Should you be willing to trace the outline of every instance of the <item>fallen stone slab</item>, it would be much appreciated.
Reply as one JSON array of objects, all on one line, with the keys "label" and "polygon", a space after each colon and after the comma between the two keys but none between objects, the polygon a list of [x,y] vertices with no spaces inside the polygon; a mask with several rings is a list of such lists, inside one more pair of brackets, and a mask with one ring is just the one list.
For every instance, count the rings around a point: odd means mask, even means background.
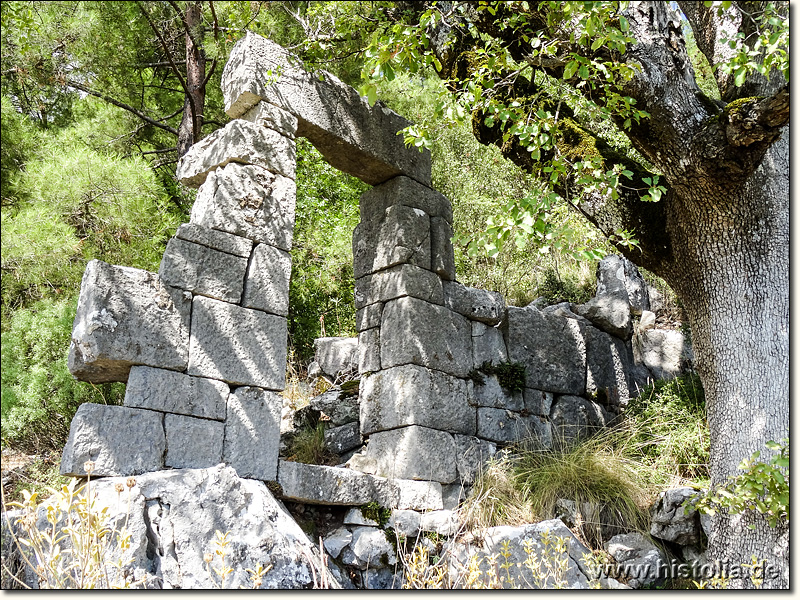
[{"label": "fallen stone slab", "polygon": [[209,173],[232,162],[260,167],[294,180],[296,167],[296,151],[294,141],[274,131],[242,119],[235,119],[194,144],[179,160],[176,175],[179,181],[188,187],[199,188],[206,180]]},{"label": "fallen stone slab", "polygon": [[395,479],[413,479],[446,483],[453,483],[458,477],[455,456],[455,445],[452,435],[439,430],[413,425],[407,427],[374,433],[370,436],[366,454],[375,461],[377,475]]},{"label": "fallen stone slab", "polygon": [[239,387],[232,392],[228,400],[223,457],[224,462],[232,466],[241,477],[270,481],[276,481],[280,440],[280,428],[282,397],[278,394],[255,387]]},{"label": "fallen stone slab", "polygon": [[267,244],[257,244],[253,251],[247,269],[241,306],[262,310],[268,313],[284,317],[288,315],[289,301],[289,291],[291,272],[291,257],[289,253]]},{"label": "fallen stone slab", "polygon": [[222,421],[225,420],[229,386],[224,382],[190,376],[172,371],[143,366],[131,367],[125,394],[124,405],[133,408],[140,408]]},{"label": "fallen stone slab", "polygon": [[488,325],[495,325],[501,322],[505,315],[505,303],[500,293],[493,292],[465,286],[457,282],[451,281],[443,282],[444,302],[446,307],[474,321],[482,322]]},{"label": "fallen stone slab", "polygon": [[191,295],[183,291],[165,286],[156,274],[138,269],[113,265],[97,260],[88,263],[83,276],[68,357],[68,369],[78,379],[95,383],[127,381],[130,368],[135,365],[145,365],[179,371],[185,370],[187,364]]},{"label": "fallen stone slab", "polygon": [[174,237],[205,246],[209,248],[244,258],[249,258],[253,244],[252,240],[239,236],[202,226],[195,223],[184,223],[179,226]]},{"label": "fallen stone slab", "polygon": [[499,443],[508,444],[527,439],[538,442],[542,449],[550,449],[552,445],[552,437],[550,423],[542,417],[536,415],[524,416],[520,413],[498,408],[477,408],[477,437]]},{"label": "fallen stone slab", "polygon": [[174,468],[205,468],[217,465],[221,462],[222,457],[224,434],[224,424],[216,421],[166,413],[164,417],[164,427],[167,444],[167,451],[164,461],[165,467]]},{"label": "fallen stone slab", "polygon": [[353,89],[328,72],[311,74],[298,67],[299,60],[279,45],[249,31],[234,47],[222,75],[222,87],[227,114],[233,118],[241,116],[263,99],[298,117],[297,137],[307,137],[333,167],[374,185],[403,173],[429,186],[431,176],[430,153],[407,147],[398,132],[411,123],[379,103],[372,106]]},{"label": "fallen stone slab", "polygon": [[159,268],[159,276],[166,285],[186,290],[201,295],[232,303],[239,303],[242,297],[244,275],[248,265],[246,258],[236,256],[177,238],[172,238],[168,243]]},{"label": "fallen stone slab", "polygon": [[423,184],[409,177],[398,176],[374,187],[360,196],[360,216],[362,222],[372,222],[379,221],[385,213],[386,209],[393,205],[400,205],[424,211],[432,218],[442,218],[448,223],[452,224],[453,220],[452,206],[449,200],[441,193],[431,188],[429,184]]},{"label": "fallen stone slab", "polygon": [[443,303],[442,281],[438,276],[430,271],[411,265],[402,265],[356,279],[354,292],[356,309],[361,309],[369,305],[407,296],[416,298],[439,305]]},{"label": "fallen stone slab", "polygon": [[133,408],[85,403],[80,406],[71,422],[69,437],[62,454],[60,473],[67,476],[86,477],[84,464],[88,461],[94,462],[93,476],[98,477],[135,475],[163,469],[166,444],[162,413]]},{"label": "fallen stone slab", "polygon": [[281,486],[283,497],[290,500],[312,504],[345,505],[358,506],[374,501],[385,507],[392,507],[395,503],[394,489],[387,479],[358,472],[349,469],[306,464],[279,460],[278,475],[278,482]]}]

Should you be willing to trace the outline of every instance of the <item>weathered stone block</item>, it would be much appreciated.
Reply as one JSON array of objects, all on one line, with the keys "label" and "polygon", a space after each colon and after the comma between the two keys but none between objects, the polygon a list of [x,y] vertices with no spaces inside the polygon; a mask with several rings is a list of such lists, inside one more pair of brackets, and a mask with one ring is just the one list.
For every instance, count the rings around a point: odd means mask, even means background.
[{"label": "weathered stone block", "polygon": [[445,281],[443,285],[444,301],[446,307],[464,316],[473,321],[480,321],[492,326],[501,322],[505,314],[505,302],[499,293],[468,287],[453,281]]},{"label": "weathered stone block", "polygon": [[340,373],[352,370],[356,368],[358,359],[357,354],[358,338],[332,337],[314,339],[315,355],[315,359],[321,368],[322,372],[330,376],[334,377]]},{"label": "weathered stone block", "polygon": [[235,119],[194,144],[178,162],[177,177],[184,185],[197,188],[201,186],[211,172],[232,162],[259,167],[294,180],[296,167],[296,150],[294,141],[272,130],[241,119]]},{"label": "weathered stone block", "polygon": [[473,363],[476,369],[481,367],[485,361],[494,364],[508,361],[508,356],[505,341],[501,330],[496,327],[492,327],[477,321],[472,321]]},{"label": "weathered stone block", "polygon": [[526,368],[526,387],[566,394],[584,394],[586,377],[586,349],[582,325],[574,320],[545,314],[534,307],[529,306],[523,309],[512,307],[507,308],[508,318],[506,340],[510,361],[522,363]]},{"label": "weathered stone block", "polygon": [[280,46],[256,34],[248,33],[234,47],[222,75],[222,86],[227,115],[237,118],[263,99],[295,115],[298,119],[297,136],[309,139],[331,165],[368,183],[374,185],[400,174],[406,174],[426,184],[430,184],[430,152],[405,147],[402,136],[395,135],[411,123],[379,103],[372,106],[354,90],[329,73],[312,75],[297,67],[299,61]]},{"label": "weathered stone block", "polygon": [[422,531],[431,532],[444,536],[453,536],[459,531],[459,521],[456,511],[448,510],[434,510],[423,514],[421,518],[420,528]]},{"label": "weathered stone block", "polygon": [[380,328],[375,328],[359,332],[357,353],[358,355],[358,369],[361,374],[378,371],[381,369],[381,364],[380,353],[381,349],[380,344]]},{"label": "weathered stone block", "polygon": [[550,420],[552,424],[554,438],[560,444],[567,444],[578,438],[586,437],[606,425],[604,411],[598,404],[581,397],[565,395],[557,398],[550,411]]},{"label": "weathered stone block", "polygon": [[159,275],[166,285],[187,290],[195,293],[231,303],[237,303],[241,300],[244,274],[247,267],[247,259],[222,252],[173,237],[168,243],[160,265]]},{"label": "weathered stone block", "polygon": [[599,261],[597,269],[597,289],[596,296],[603,296],[610,295],[625,301],[629,306],[629,312],[635,315],[640,315],[642,311],[650,309],[649,297],[646,283],[635,265],[625,257],[614,255],[610,255]]},{"label": "weathered stone block", "polygon": [[613,536],[605,545],[605,549],[615,560],[623,573],[633,572],[633,567],[637,568],[635,577],[630,577],[627,581],[628,585],[634,589],[647,586],[653,586],[661,584],[665,581],[664,569],[659,567],[667,563],[663,554],[655,544],[639,532],[632,532]]},{"label": "weathered stone block", "polygon": [[635,337],[632,345],[635,362],[646,366],[656,379],[670,379],[679,375],[684,364],[692,361],[693,355],[690,347],[686,346],[683,334],[679,331],[650,329],[643,332]]},{"label": "weathered stone block", "polygon": [[454,437],[456,448],[456,458],[458,473],[463,485],[471,485],[475,482],[478,475],[483,469],[487,461],[496,454],[497,448],[495,444],[489,441],[483,440],[473,436],[465,436],[456,434]]},{"label": "weathered stone block", "polygon": [[426,184],[424,185],[408,177],[398,176],[385,182],[362,194],[360,201],[360,214],[362,222],[374,222],[379,220],[390,205],[401,205],[422,210],[431,217],[440,217],[449,223],[453,222],[452,206],[449,200],[442,194],[432,189]]},{"label": "weathered stone block", "polygon": [[331,428],[325,431],[324,435],[325,445],[329,450],[337,454],[343,454],[360,446],[363,442],[360,434],[359,423],[356,421],[340,426]]},{"label": "weathered stone block", "polygon": [[69,437],[63,451],[60,469],[61,475],[83,477],[87,475],[83,464],[88,461],[94,462],[93,476],[128,476],[160,470],[164,465],[164,456],[166,445],[162,413],[132,408],[85,403],[79,407],[71,423]]},{"label": "weathered stone block", "polygon": [[355,421],[357,422],[359,418],[359,402],[358,395],[349,395],[338,389],[332,389],[311,399],[309,404],[312,409],[319,411],[330,419],[330,423],[334,426],[338,426]]},{"label": "weathered stone block", "polygon": [[282,399],[280,395],[254,387],[239,387],[229,396],[225,426],[225,437],[223,455],[223,461],[235,468],[240,477],[264,480],[275,480],[277,476]]},{"label": "weathered stone block", "polygon": [[362,378],[360,392],[360,410],[361,430],[364,435],[408,425],[420,425],[440,430],[471,434],[475,432],[475,408],[469,405],[466,381],[415,365],[405,365],[386,369]]},{"label": "weathered stone block", "polygon": [[258,125],[270,128],[291,139],[295,139],[298,123],[297,118],[287,111],[267,102],[261,101],[246,112],[242,114],[240,118]]},{"label": "weathered stone block", "polygon": [[381,365],[383,369],[404,364],[415,364],[464,378],[473,369],[471,326],[465,318],[443,307],[411,297],[407,297],[385,303],[382,317],[381,334]]},{"label": "weathered stone block", "polygon": [[521,411],[524,407],[523,392],[510,393],[500,385],[499,381],[495,375],[484,375],[484,380],[483,384],[475,382],[473,389],[473,401],[476,406],[481,407],[486,407],[501,408],[514,411]]},{"label": "weathered stone block", "polygon": [[247,270],[242,305],[246,307],[262,310],[271,314],[282,316],[288,316],[289,294],[289,288],[291,273],[291,257],[289,253],[264,243],[257,245],[254,249]]},{"label": "weathered stone block", "polygon": [[191,214],[192,223],[271,245],[286,251],[291,250],[295,218],[296,186],[292,179],[271,173],[263,168],[250,165],[230,164],[211,173],[198,192]]},{"label": "weathered stone block", "polygon": [[352,540],[352,533],[345,527],[340,527],[324,537],[323,544],[325,549],[333,558],[337,558],[343,549],[349,545]]},{"label": "weathered stone block", "polygon": [[684,546],[699,544],[701,527],[699,514],[697,510],[686,503],[690,500],[697,499],[702,493],[690,487],[681,487],[666,490],[660,493],[656,502],[650,508],[651,520],[650,534],[655,537]]},{"label": "weathered stone block", "polygon": [[433,481],[417,481],[405,479],[393,479],[391,481],[396,490],[396,508],[401,509],[409,509],[417,511],[436,510],[441,509],[443,504],[442,495],[442,487],[440,483]]},{"label": "weathered stone block", "polygon": [[393,205],[388,207],[378,221],[363,221],[354,229],[353,237],[354,274],[356,278],[400,264],[410,264],[429,270],[431,269],[430,219],[424,211],[400,205]]},{"label": "weathered stone block", "polygon": [[127,384],[124,402],[125,406],[159,411],[222,421],[225,420],[229,387],[225,382],[203,378],[193,377],[172,371],[142,366],[136,366],[131,369]]},{"label": "weathered stone block", "polygon": [[180,371],[185,369],[187,363],[191,296],[183,291],[165,286],[156,274],[142,270],[112,265],[93,259],[87,265],[83,278],[73,329],[68,361],[69,370],[77,379],[98,383],[127,380],[132,365],[146,365]]},{"label": "weathered stone block", "polygon": [[376,473],[385,477],[434,481],[442,483],[452,483],[458,476],[455,459],[455,446],[452,435],[438,430],[413,425],[408,427],[373,433],[370,437],[367,449],[367,456],[375,459],[377,467]]},{"label": "weathered stone block", "polygon": [[626,405],[630,397],[628,376],[631,366],[627,350],[623,341],[600,331],[592,327],[586,327],[585,332],[587,355],[587,374],[586,395],[591,396],[595,395],[600,403],[615,406]]},{"label": "weathered stone block", "polygon": [[190,338],[188,374],[223,380],[233,385],[252,385],[272,390],[282,390],[285,384],[285,369],[287,334],[287,324],[284,318],[202,297],[196,297],[193,302],[191,334]]},{"label": "weathered stone block", "polygon": [[167,451],[165,459],[165,466],[173,468],[205,468],[217,465],[221,462],[222,457],[224,433],[224,426],[221,422],[173,414],[166,414],[164,418],[164,427],[167,443]]},{"label": "weathered stone block", "polygon": [[252,240],[243,237],[220,231],[192,223],[184,223],[179,226],[177,231],[175,237],[183,240],[208,247],[213,249],[240,257],[249,258],[253,244]]},{"label": "weathered stone block", "polygon": [[615,295],[599,295],[580,305],[571,304],[571,311],[585,318],[601,330],[624,340],[630,337],[632,330],[632,324],[629,305],[627,301]]},{"label": "weathered stone block", "polygon": [[361,505],[374,501],[385,507],[392,507],[396,504],[394,488],[387,479],[370,475],[347,469],[283,461],[279,461],[278,481],[282,488],[283,497],[290,500],[314,504],[343,505]]},{"label": "weathered stone block", "polygon": [[392,546],[383,530],[373,527],[358,527],[353,530],[353,537],[350,547],[355,555],[361,563],[373,568],[383,565],[394,565],[397,559],[394,547]]},{"label": "weathered stone block", "polygon": [[454,252],[452,243],[453,231],[451,226],[445,218],[441,217],[431,217],[431,269],[444,279],[450,281],[455,280],[456,274]]},{"label": "weathered stone block", "polygon": [[502,409],[492,408],[478,408],[477,436],[484,439],[500,443],[511,443],[530,438],[537,441],[544,450],[552,447],[552,437],[549,423],[542,417],[534,415],[528,416]]},{"label": "weathered stone block", "polygon": [[368,305],[356,311],[356,329],[360,332],[380,326],[383,306],[383,303],[377,303]]},{"label": "weathered stone block", "polygon": [[549,416],[554,397],[553,393],[529,388],[525,388],[523,394],[525,410],[534,415]]},{"label": "weathered stone block", "polygon": [[392,511],[388,524],[392,527],[397,534],[409,538],[415,537],[419,532],[421,520],[421,514],[413,510],[405,510],[399,509]]},{"label": "weathered stone block", "polygon": [[355,284],[355,304],[357,309],[373,304],[407,296],[413,297],[439,305],[443,304],[442,282],[438,276],[430,271],[411,265],[402,265],[356,279]]}]

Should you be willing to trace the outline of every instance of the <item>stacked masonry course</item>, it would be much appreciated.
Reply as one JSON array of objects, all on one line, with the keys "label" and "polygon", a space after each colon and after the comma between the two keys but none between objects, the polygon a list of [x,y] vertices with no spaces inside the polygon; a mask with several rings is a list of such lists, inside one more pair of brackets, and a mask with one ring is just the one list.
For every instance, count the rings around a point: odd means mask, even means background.
[{"label": "stacked masonry course", "polygon": [[[430,154],[406,148],[397,132],[409,122],[379,104],[371,107],[351,88],[327,73],[323,79],[304,72],[282,47],[250,33],[234,49],[223,74],[223,91],[231,123],[194,145],[177,167],[182,183],[199,188],[189,223],[181,226],[167,247],[158,274],[91,261],[84,276],[70,351],[70,369],[77,378],[93,382],[128,381],[124,408],[84,404],[75,416],[60,470],[65,474],[84,475],[84,461],[95,461],[95,476],[131,475],[168,468],[207,467],[226,462],[242,477],[280,481],[284,496],[306,502],[353,505],[375,500],[395,509],[442,509],[443,484],[471,484],[478,466],[501,445],[531,435],[545,448],[613,420],[639,382],[678,372],[683,340],[653,330],[640,332],[632,345],[631,315],[647,314],[647,290],[634,265],[618,257],[606,258],[596,298],[582,306],[508,308],[500,295],[458,284],[451,241],[453,217],[450,201],[430,187]],[[358,369],[361,374],[359,413],[360,431],[369,444],[347,470],[278,461],[282,396],[285,376],[288,298],[295,205],[295,136],[307,137],[332,165],[374,186],[360,200],[361,222],[353,233]],[[484,365],[510,362],[525,366],[524,387],[510,393]]]}]

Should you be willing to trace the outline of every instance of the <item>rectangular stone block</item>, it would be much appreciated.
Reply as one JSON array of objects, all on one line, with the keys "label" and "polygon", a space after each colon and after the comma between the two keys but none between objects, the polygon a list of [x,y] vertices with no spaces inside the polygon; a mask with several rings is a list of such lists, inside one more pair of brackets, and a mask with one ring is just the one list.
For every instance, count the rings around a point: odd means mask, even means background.
[{"label": "rectangular stone block", "polygon": [[443,497],[442,485],[435,481],[418,481],[403,479],[393,479],[392,482],[397,491],[397,499],[396,508],[400,510],[426,511],[433,510],[439,510],[443,508]]},{"label": "rectangular stone block", "polygon": [[252,240],[239,236],[206,227],[193,223],[184,223],[179,226],[175,235],[177,238],[205,246],[223,252],[246,258],[249,258],[253,244]]},{"label": "rectangular stone block", "polygon": [[163,469],[166,444],[162,413],[125,407],[85,403],[79,407],[70,425],[70,433],[62,455],[60,473],[65,476],[86,477],[84,465],[88,460],[94,463],[92,475],[96,477],[137,475]]},{"label": "rectangular stone block", "polygon": [[466,486],[473,485],[481,471],[483,470],[486,464],[497,452],[497,448],[494,443],[472,436],[456,435],[454,437],[456,448],[456,459],[459,476],[462,484]]},{"label": "rectangular stone block", "polygon": [[358,369],[361,374],[379,371],[381,369],[380,350],[380,328],[375,328],[358,333]]},{"label": "rectangular stone block", "polygon": [[171,371],[142,366],[132,367],[127,384],[124,402],[125,406],[159,411],[222,421],[225,420],[229,387],[226,383],[209,379],[194,377]]},{"label": "rectangular stone block", "polygon": [[282,398],[279,394],[253,387],[239,387],[229,397],[228,402],[223,455],[224,462],[232,466],[240,477],[271,481],[276,480],[277,476]]},{"label": "rectangular stone block", "polygon": [[529,388],[525,388],[523,393],[525,410],[534,415],[549,416],[554,399],[554,393]]},{"label": "rectangular stone block", "polygon": [[285,385],[286,346],[287,342],[287,323],[285,318],[203,297],[196,297],[193,302],[191,333],[190,337],[188,374],[222,380],[232,385],[250,385],[280,391]]},{"label": "rectangular stone block", "polygon": [[473,386],[474,404],[479,407],[484,407],[501,408],[514,411],[521,411],[524,407],[523,392],[518,392],[512,394],[503,388],[495,375],[484,375],[482,384],[476,381]]},{"label": "rectangular stone block", "polygon": [[505,341],[501,330],[496,327],[492,327],[477,321],[472,321],[473,362],[476,369],[480,368],[485,362],[496,364],[508,361],[508,356]]},{"label": "rectangular stone block", "polygon": [[340,426],[327,429],[324,434],[325,445],[327,449],[337,454],[343,454],[362,445],[362,440],[359,427],[359,423],[356,421]]},{"label": "rectangular stone block", "polygon": [[414,365],[405,365],[382,370],[362,379],[360,385],[360,414],[361,430],[364,435],[409,425],[418,425],[448,431],[469,434],[475,434],[476,410],[469,403],[467,381]]},{"label": "rectangular stone block", "polygon": [[178,162],[177,177],[184,185],[196,188],[201,186],[211,172],[232,162],[236,163],[261,167],[273,173],[279,174],[294,180],[296,168],[296,150],[294,141],[270,129],[242,119],[235,119],[194,144]]},{"label": "rectangular stone block", "polygon": [[459,377],[466,377],[473,367],[471,326],[465,318],[443,307],[411,297],[406,297],[386,303],[383,311],[381,330],[381,365],[384,369],[394,366],[409,364],[414,364],[438,370]]},{"label": "rectangular stone block", "polygon": [[358,278],[399,264],[410,264],[429,270],[431,269],[430,219],[424,211],[400,205],[394,205],[387,208],[384,214],[377,221],[361,221],[353,233],[354,277]]},{"label": "rectangular stone block", "polygon": [[623,341],[588,325],[585,329],[587,366],[586,396],[596,395],[599,403],[616,406],[627,404],[630,398],[628,376],[631,366],[628,353]]},{"label": "rectangular stone block", "polygon": [[493,292],[465,286],[457,282],[446,280],[443,284],[444,303],[449,309],[462,315],[473,321],[483,322],[489,325],[495,325],[501,322],[505,315],[505,303],[501,294]]},{"label": "rectangular stone block", "polygon": [[454,482],[458,476],[456,464],[456,449],[452,434],[434,429],[412,425],[407,427],[374,433],[370,436],[366,454],[375,461],[377,475],[390,478],[436,481],[445,484]]},{"label": "rectangular stone block", "polygon": [[311,74],[298,67],[299,61],[279,45],[249,31],[234,47],[222,74],[222,87],[227,115],[235,118],[247,112],[261,100],[274,104],[296,116],[298,120],[297,136],[307,138],[335,168],[374,185],[400,174],[405,174],[429,186],[431,177],[430,152],[407,147],[398,132],[411,123],[379,103],[372,106],[353,89],[328,72]]},{"label": "rectangular stone block", "polygon": [[526,387],[558,393],[578,395],[584,393],[586,381],[586,348],[584,336],[584,326],[574,319],[567,318],[543,313],[534,307],[530,306],[523,308],[508,307],[507,311],[508,317],[506,339],[510,361],[522,363],[526,368]]},{"label": "rectangular stone block", "polygon": [[279,460],[278,482],[281,486],[283,498],[304,503],[334,505],[362,505],[373,501],[385,507],[390,508],[396,505],[396,490],[387,479],[342,468],[313,465]]},{"label": "rectangular stone block", "polygon": [[537,440],[541,449],[548,449],[552,447],[552,437],[550,423],[542,417],[536,416],[523,416],[519,413],[497,408],[478,408],[477,437],[499,443],[507,444],[525,440]]},{"label": "rectangular stone block", "polygon": [[402,265],[356,279],[354,292],[356,309],[360,309],[368,305],[406,296],[410,296],[436,304],[443,304],[442,282],[440,278],[430,271],[411,265]]},{"label": "rectangular stone block", "polygon": [[292,179],[271,173],[260,167],[233,163],[213,171],[199,190],[191,212],[191,223],[232,234],[271,245],[286,251],[291,250],[295,218],[296,186]]},{"label": "rectangular stone block", "polygon": [[377,303],[368,305],[356,311],[356,328],[359,332],[376,327],[380,327],[383,307],[383,303]]},{"label": "rectangular stone block", "polygon": [[69,371],[78,379],[98,383],[117,381],[126,382],[132,365],[145,365],[180,371],[184,370],[187,364],[191,299],[191,294],[164,285],[157,274],[133,268],[116,266],[93,259],[88,263],[84,273],[73,328],[68,360]]},{"label": "rectangular stone block", "polygon": [[288,315],[289,299],[289,288],[291,273],[291,257],[289,253],[267,244],[258,244],[254,249],[247,270],[242,305],[249,308],[253,308],[284,317]]},{"label": "rectangular stone block", "polygon": [[431,217],[440,217],[452,225],[453,219],[452,206],[450,202],[444,195],[430,187],[408,177],[398,176],[372,188],[363,194],[359,200],[361,222],[374,222],[380,220],[387,208],[393,205],[400,205],[422,210]]},{"label": "rectangular stone block", "polygon": [[241,300],[244,274],[247,267],[247,259],[211,249],[211,248],[172,237],[168,243],[160,264],[159,275],[166,285],[190,291],[197,294],[236,304]]},{"label": "rectangular stone block", "polygon": [[224,436],[224,426],[221,422],[173,414],[166,414],[164,418],[164,426],[167,443],[167,451],[165,459],[165,466],[178,469],[187,468],[206,468],[214,466],[221,462]]},{"label": "rectangular stone block", "polygon": [[444,217],[431,217],[431,260],[432,264],[431,269],[445,280],[452,281],[456,279],[456,273],[454,251],[452,243],[453,233],[452,227]]},{"label": "rectangular stone block", "polygon": [[241,116],[242,119],[272,129],[285,136],[291,139],[295,139],[298,123],[297,117],[275,105],[260,101]]}]

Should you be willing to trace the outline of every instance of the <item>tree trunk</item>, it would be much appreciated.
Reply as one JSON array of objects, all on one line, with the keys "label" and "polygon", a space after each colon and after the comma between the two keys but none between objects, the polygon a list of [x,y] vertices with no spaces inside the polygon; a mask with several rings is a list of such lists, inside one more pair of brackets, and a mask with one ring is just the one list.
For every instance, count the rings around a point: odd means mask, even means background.
[{"label": "tree trunk", "polygon": [[182,120],[178,132],[178,141],[177,148],[179,156],[183,156],[194,143],[198,141],[203,123],[203,115],[205,91],[204,83],[205,77],[205,57],[201,48],[193,42],[200,39],[200,26],[202,22],[201,7],[199,1],[188,4],[184,17],[186,25],[193,35],[186,34],[186,81],[189,93],[186,95]]}]

